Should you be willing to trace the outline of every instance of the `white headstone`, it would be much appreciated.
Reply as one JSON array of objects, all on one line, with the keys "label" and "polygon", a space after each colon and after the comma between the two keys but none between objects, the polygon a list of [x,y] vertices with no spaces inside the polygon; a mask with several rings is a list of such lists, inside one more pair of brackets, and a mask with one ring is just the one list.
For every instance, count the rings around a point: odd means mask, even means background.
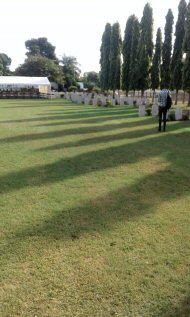
[{"label": "white headstone", "polygon": [[154,117],[158,116],[158,105],[154,104],[152,107],[152,116]]},{"label": "white headstone", "polygon": [[139,105],[139,116],[141,117],[145,116],[145,105],[141,105],[140,107]]},{"label": "white headstone", "polygon": [[181,120],[182,118],[182,109],[180,108],[176,108],[175,113],[175,119],[177,120]]},{"label": "white headstone", "polygon": [[124,104],[124,97],[122,97],[124,96],[120,97],[120,105],[123,106]]}]

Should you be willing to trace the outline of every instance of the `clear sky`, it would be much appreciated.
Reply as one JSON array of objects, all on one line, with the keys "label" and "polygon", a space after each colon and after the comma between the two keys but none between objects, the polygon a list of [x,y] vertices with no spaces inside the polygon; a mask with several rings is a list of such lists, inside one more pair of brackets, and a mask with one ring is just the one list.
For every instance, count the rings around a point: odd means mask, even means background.
[{"label": "clear sky", "polygon": [[[127,19],[131,14],[135,14],[140,20],[142,16],[144,7],[147,1],[141,0],[45,0],[9,0],[1,2],[0,17],[0,41],[1,53],[5,53],[12,59],[11,70],[14,70],[19,64],[23,63],[26,56],[25,41],[32,38],[47,37],[48,41],[56,47],[56,55],[61,58],[63,54],[75,56],[80,64],[82,72],[91,71],[99,71],[100,48],[102,35],[104,31],[105,25],[108,22],[112,24],[117,21],[120,23],[122,37],[123,37]],[[154,22],[154,28],[155,34],[159,26],[164,33],[165,17],[169,8],[172,9],[174,16],[174,31],[178,12],[178,5],[180,0],[151,0],[149,2],[153,8]]]}]

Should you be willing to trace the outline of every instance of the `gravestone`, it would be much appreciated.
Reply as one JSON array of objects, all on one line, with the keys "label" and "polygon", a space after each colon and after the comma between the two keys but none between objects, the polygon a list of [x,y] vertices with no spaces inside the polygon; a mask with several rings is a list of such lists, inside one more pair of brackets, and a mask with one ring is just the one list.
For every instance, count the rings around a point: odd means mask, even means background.
[{"label": "gravestone", "polygon": [[157,117],[158,115],[158,105],[154,104],[152,107],[152,115],[153,117]]},{"label": "gravestone", "polygon": [[145,105],[141,105],[140,107],[139,105],[139,116],[141,117],[145,116]]},{"label": "gravestone", "polygon": [[180,108],[176,108],[175,113],[175,119],[177,120],[181,120],[182,118],[182,109]]}]

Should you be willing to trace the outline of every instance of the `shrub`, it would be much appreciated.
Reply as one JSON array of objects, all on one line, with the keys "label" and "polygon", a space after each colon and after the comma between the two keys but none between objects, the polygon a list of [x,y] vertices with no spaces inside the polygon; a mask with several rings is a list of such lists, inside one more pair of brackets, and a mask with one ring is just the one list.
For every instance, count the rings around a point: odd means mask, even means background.
[{"label": "shrub", "polygon": [[108,99],[106,99],[106,107],[110,107],[112,105],[110,100]]},{"label": "shrub", "polygon": [[78,90],[79,89],[75,86],[70,86],[68,89],[69,92],[74,91],[74,92]]},{"label": "shrub", "polygon": [[170,111],[168,115],[168,120],[171,121],[175,121],[175,111]]},{"label": "shrub", "polygon": [[153,109],[150,108],[148,108],[145,110],[148,116],[152,115],[151,114],[151,110]]},{"label": "shrub", "polygon": [[185,108],[182,112],[182,120],[189,120],[189,110],[185,110]]},{"label": "shrub", "polygon": [[93,90],[92,91],[98,94],[101,93],[101,89],[98,87],[93,87]]},{"label": "shrub", "polygon": [[97,100],[97,106],[100,107],[102,106],[102,101],[99,97]]}]

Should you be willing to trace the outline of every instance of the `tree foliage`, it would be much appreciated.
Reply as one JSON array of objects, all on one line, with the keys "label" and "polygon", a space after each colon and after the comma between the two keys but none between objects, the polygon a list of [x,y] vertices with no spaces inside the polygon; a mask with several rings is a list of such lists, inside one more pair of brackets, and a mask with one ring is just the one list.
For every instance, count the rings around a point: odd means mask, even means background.
[{"label": "tree foliage", "polygon": [[139,60],[137,77],[138,79],[138,84],[137,88],[141,90],[143,96],[145,90],[149,88],[150,86],[150,59],[149,57],[147,48],[142,39],[140,40],[139,49],[139,54],[138,56]]},{"label": "tree foliage", "polygon": [[149,3],[147,3],[144,8],[143,15],[141,20],[140,29],[140,38],[138,48],[138,53],[137,57],[138,61],[138,69],[137,73],[138,83],[137,88],[141,90],[143,96],[145,90],[149,88],[150,84],[150,77],[151,67],[153,48],[153,14],[152,9]]},{"label": "tree foliage", "polygon": [[131,72],[130,72],[132,65],[131,66],[132,60],[131,62],[132,56],[134,60],[135,58],[134,54],[135,52],[135,47],[134,47],[136,43],[135,41],[136,39],[135,38],[136,34],[134,34],[134,29],[136,25],[137,28],[137,23],[135,26],[136,21],[138,21],[135,15],[131,15],[128,19],[127,21],[125,30],[123,43],[122,48],[123,57],[122,74],[122,88],[126,91],[126,95],[127,95],[130,88],[131,76]]},{"label": "tree foliage", "polygon": [[185,22],[187,7],[185,0],[181,0],[178,7],[178,19],[176,24],[175,35],[176,36],[175,41],[173,53],[171,63],[171,72],[172,76],[171,80],[173,88],[175,88],[177,92],[182,86],[182,75],[183,65],[182,61],[183,53],[182,46],[185,33]]},{"label": "tree foliage", "polygon": [[152,8],[149,3],[147,3],[144,8],[143,12],[143,16],[141,20],[141,35],[142,41],[146,47],[147,52],[150,59],[152,59],[153,49],[153,12]]},{"label": "tree foliage", "polygon": [[85,85],[85,87],[89,88],[98,87],[99,87],[100,84],[99,75],[98,73],[94,71],[89,71],[91,72],[85,72],[83,76],[83,81]]},{"label": "tree foliage", "polygon": [[27,54],[26,52],[27,57],[38,55],[54,60],[56,60],[55,50],[55,46],[54,46],[49,42],[48,42],[47,38],[43,37],[41,38],[27,40],[25,43],[25,46],[28,51]]},{"label": "tree foliage", "polygon": [[165,34],[163,46],[162,55],[161,75],[161,86],[168,86],[169,88],[171,76],[170,71],[171,57],[172,45],[172,41],[173,23],[174,19],[173,14],[171,9],[169,9],[167,15],[166,15]]},{"label": "tree foliage", "polygon": [[25,62],[18,67],[15,71],[15,75],[24,76],[45,77],[43,76],[48,77],[50,81],[54,81],[58,83],[58,84],[62,84],[63,82],[63,74],[61,69],[59,65],[58,65],[53,61],[47,58],[42,56],[37,55],[35,56],[31,56],[25,60]]},{"label": "tree foliage", "polygon": [[153,90],[158,89],[160,84],[160,70],[161,64],[162,46],[162,35],[161,30],[162,29],[158,28],[156,38],[156,43],[155,50],[153,58],[151,73],[151,86]]},{"label": "tree foliage", "polygon": [[65,88],[69,88],[71,86],[77,86],[77,82],[79,79],[81,71],[79,67],[80,66],[78,62],[77,61],[76,57],[72,56],[68,56],[64,54],[59,62],[61,66],[64,76],[64,84]]},{"label": "tree foliage", "polygon": [[10,74],[9,66],[11,65],[11,58],[6,55],[7,54],[1,53],[0,54],[0,74],[1,76],[5,76]]},{"label": "tree foliage", "polygon": [[134,17],[132,33],[132,37],[131,54],[130,59],[129,74],[130,82],[129,80],[130,85],[130,89],[134,90],[135,91],[137,87],[138,83],[137,72],[138,74],[138,62],[137,58],[138,54],[138,48],[140,33],[140,25],[138,19],[135,17]]},{"label": "tree foliage", "polygon": [[110,49],[111,31],[111,24],[109,23],[107,23],[105,27],[104,33],[103,33],[102,37],[102,41],[100,51],[100,68],[101,66],[100,74],[100,84],[102,89],[107,90],[109,89],[109,83],[110,65],[110,58],[109,60],[110,53]]},{"label": "tree foliage", "polygon": [[110,62],[109,83],[110,89],[112,89],[114,94],[116,89],[120,89],[121,87],[121,52],[122,42],[121,35],[120,26],[118,22],[117,22],[112,25],[110,44],[110,56],[109,54]]},{"label": "tree foliage", "polygon": [[184,44],[183,47],[186,54],[184,63],[183,78],[183,89],[189,92],[189,100],[188,104],[190,105],[190,0],[187,7],[187,12],[185,28]]}]

